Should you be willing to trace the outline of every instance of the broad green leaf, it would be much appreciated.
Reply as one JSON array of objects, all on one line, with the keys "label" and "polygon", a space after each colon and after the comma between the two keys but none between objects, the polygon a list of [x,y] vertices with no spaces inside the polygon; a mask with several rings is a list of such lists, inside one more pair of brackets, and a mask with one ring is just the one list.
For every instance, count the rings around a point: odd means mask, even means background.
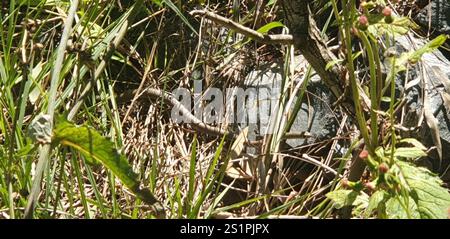
[{"label": "broad green leaf", "polygon": [[418,167],[406,162],[398,161],[397,164],[401,169],[402,174],[411,191],[410,194],[417,205],[417,209],[420,215],[420,218],[437,218],[446,219],[448,216],[448,211],[450,208],[450,194],[448,190],[442,186],[443,184],[442,180],[438,177],[430,172],[429,170],[422,167]]},{"label": "broad green leaf", "polygon": [[353,215],[358,217],[363,214],[364,210],[368,207],[369,201],[369,197],[366,193],[362,192],[361,194],[357,196],[355,200],[352,204],[353,207],[352,214]]},{"label": "broad green leaf", "polygon": [[431,52],[437,49],[447,40],[447,36],[445,35],[441,35],[430,41],[422,47],[419,49],[415,51],[409,56],[409,60],[413,62],[415,62],[419,61],[423,54]]},{"label": "broad green leaf", "polygon": [[427,155],[422,149],[415,147],[400,147],[395,149],[394,154],[395,157],[401,157],[409,159],[415,159],[426,156]]},{"label": "broad green leaf", "polygon": [[407,17],[395,17],[393,22],[388,24],[383,21],[377,21],[377,23],[371,24],[369,26],[368,30],[372,35],[377,36],[381,36],[386,33],[388,33],[396,35],[404,35],[410,30],[419,28],[419,26],[412,21]]},{"label": "broad green leaf", "polygon": [[140,183],[138,179],[138,175],[133,171],[125,156],[124,156],[116,150],[114,143],[109,140],[90,127],[85,125],[81,126],[77,126],[63,119],[59,119],[53,131],[52,144],[55,146],[60,144],[61,145],[71,147],[83,155],[87,160],[92,162],[97,161],[101,163],[114,173],[113,174],[119,178],[123,184],[129,188],[134,193],[143,201],[150,205],[157,203],[157,200],[147,188],[140,188]]},{"label": "broad green leaf", "polygon": [[424,151],[428,150],[427,149],[421,142],[416,139],[412,138],[404,138],[399,141],[399,143],[407,143],[412,145]]},{"label": "broad green leaf", "polygon": [[359,193],[353,190],[345,190],[342,189],[330,192],[326,195],[326,196],[333,201],[335,205],[333,206],[337,209],[339,209],[346,206],[351,206],[356,199]]},{"label": "broad green leaf", "polygon": [[370,216],[374,210],[375,210],[379,207],[380,203],[382,203],[385,198],[387,194],[385,191],[381,190],[379,190],[372,194],[369,200],[368,206],[367,207],[365,211],[365,216],[366,218],[370,217]]},{"label": "broad green leaf", "polygon": [[414,63],[418,62],[423,55],[423,54],[432,52],[439,48],[447,39],[447,35],[440,35],[420,48],[418,50],[406,53],[403,53],[396,62],[396,68],[397,72],[400,72],[406,70],[406,67],[407,63]]},{"label": "broad green leaf", "polygon": [[413,219],[420,218],[420,216],[417,210],[417,206],[415,202],[412,198],[408,198],[397,196],[395,197],[391,197],[386,203],[386,211],[388,218],[393,219]]},{"label": "broad green leaf", "polygon": [[266,34],[271,30],[278,27],[284,27],[284,25],[280,22],[274,21],[276,22],[271,22],[263,26],[256,31],[263,34]]}]

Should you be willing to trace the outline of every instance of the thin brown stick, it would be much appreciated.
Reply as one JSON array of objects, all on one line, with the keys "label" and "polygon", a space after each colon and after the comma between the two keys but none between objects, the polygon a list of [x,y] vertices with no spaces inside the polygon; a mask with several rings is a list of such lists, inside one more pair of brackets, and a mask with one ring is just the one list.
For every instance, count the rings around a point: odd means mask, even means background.
[{"label": "thin brown stick", "polygon": [[196,16],[202,16],[220,25],[235,31],[246,36],[251,38],[257,41],[269,44],[276,44],[291,45],[294,43],[292,35],[281,34],[269,35],[265,35],[250,28],[244,26],[231,20],[206,10],[195,10],[190,12],[191,15]]}]

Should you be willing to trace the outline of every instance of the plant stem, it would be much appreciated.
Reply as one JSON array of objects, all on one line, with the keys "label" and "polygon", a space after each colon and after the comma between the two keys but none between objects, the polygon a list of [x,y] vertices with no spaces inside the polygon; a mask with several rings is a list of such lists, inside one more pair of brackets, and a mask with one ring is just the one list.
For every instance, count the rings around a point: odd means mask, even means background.
[{"label": "plant stem", "polygon": [[371,109],[370,115],[371,119],[371,146],[375,149],[378,143],[378,132],[377,115],[376,111],[378,110],[378,98],[380,97],[377,93],[377,76],[375,63],[375,59],[373,50],[372,45],[367,36],[364,32],[360,32],[360,36],[367,53],[369,62],[370,74],[370,83],[371,83],[370,87]]},{"label": "plant stem", "polygon": [[345,0],[347,1],[343,1],[344,27],[344,31],[343,29],[347,56],[347,68],[352,92],[353,102],[354,100],[355,111],[358,123],[359,129],[364,139],[366,146],[371,154],[374,155],[374,150],[371,144],[370,138],[366,126],[366,121],[363,112],[361,108],[361,103],[359,97],[359,93],[356,80],[355,71],[352,58],[353,57],[352,50],[352,44],[350,31],[352,26],[352,20],[350,17],[350,12],[355,10],[355,0],[350,0],[350,10],[348,7],[349,0]]},{"label": "plant stem", "polygon": [[[63,32],[59,47],[58,48],[57,55],[52,73],[50,87],[50,94],[49,96],[47,113],[50,117],[50,124],[51,130],[53,127],[53,121],[55,112],[56,104],[56,98],[62,65],[68,40],[72,29],[72,25],[76,11],[78,7],[79,0],[73,0],[70,7],[69,11],[68,16],[65,23]],[[31,192],[29,196],[24,216],[26,218],[32,218],[33,216],[34,207],[40,191],[42,176],[44,167],[47,163],[49,159],[51,151],[51,144],[46,144],[40,147],[38,163],[36,168],[35,177],[33,181]]]}]

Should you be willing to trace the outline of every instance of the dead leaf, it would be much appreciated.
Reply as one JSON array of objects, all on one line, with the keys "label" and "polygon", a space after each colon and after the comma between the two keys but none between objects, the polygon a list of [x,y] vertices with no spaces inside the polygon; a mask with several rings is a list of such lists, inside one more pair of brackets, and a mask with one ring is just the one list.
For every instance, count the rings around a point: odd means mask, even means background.
[{"label": "dead leaf", "polygon": [[[249,180],[253,179],[252,173],[249,170],[248,164],[245,171],[238,165],[234,165],[231,163],[230,162],[226,171],[226,175],[234,179],[245,180]],[[245,164],[247,164],[246,161]]]},{"label": "dead leaf", "polygon": [[428,99],[425,96],[424,105],[424,114],[427,124],[430,128],[433,141],[436,147],[438,152],[439,158],[442,162],[442,147],[438,125],[438,121],[431,111],[431,110]]},{"label": "dead leaf", "polygon": [[246,127],[241,132],[234,142],[231,148],[231,155],[230,155],[232,160],[230,160],[227,166],[226,174],[230,177],[236,179],[241,179],[248,180],[253,178],[247,161],[245,161],[241,162],[241,165],[233,163],[233,160],[237,159],[242,153],[244,149],[245,145],[244,145],[247,140],[248,133],[249,129],[250,128]]},{"label": "dead leaf", "polygon": [[440,82],[444,85],[444,88],[447,93],[450,93],[450,81],[447,75],[443,72],[442,71],[439,67],[434,66],[433,68],[432,66],[432,70],[436,78],[438,78]]},{"label": "dead leaf", "polygon": [[441,96],[443,100],[444,106],[447,112],[447,114],[450,114],[450,94],[449,94],[446,92],[441,92]]},{"label": "dead leaf", "polygon": [[235,159],[239,157],[241,154],[244,148],[244,144],[247,140],[247,139],[249,128],[247,127],[243,129],[234,142],[231,148],[231,159]]}]

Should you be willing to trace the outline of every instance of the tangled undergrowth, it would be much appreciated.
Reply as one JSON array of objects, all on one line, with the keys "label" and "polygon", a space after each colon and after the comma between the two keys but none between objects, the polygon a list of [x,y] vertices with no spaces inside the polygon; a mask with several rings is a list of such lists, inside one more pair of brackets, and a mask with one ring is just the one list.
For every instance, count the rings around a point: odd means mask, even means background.
[{"label": "tangled undergrowth", "polygon": [[[419,62],[422,55],[438,49],[447,38],[440,36],[412,52],[401,54],[392,50],[395,38],[419,30],[410,17],[418,9],[381,0],[363,2],[357,6],[354,0],[310,1],[311,16],[334,59],[318,70],[305,62],[294,62],[295,55],[301,53],[310,61],[302,48],[297,46],[293,18],[288,17],[290,4],[303,1],[197,1],[173,0],[103,1],[99,0],[67,1],[14,0],[8,2],[2,1],[0,12],[0,106],[0,218],[155,218],[228,218],[232,217],[345,218],[446,218],[450,204],[450,194],[440,178],[427,169],[415,166],[414,161],[434,150],[442,155],[437,134],[435,147],[427,148],[417,139],[402,137],[398,121],[404,95],[396,95],[395,78]],[[225,89],[244,86],[248,74],[262,67],[281,67],[282,96],[271,119],[274,133],[252,138],[248,128],[226,123],[207,125],[201,123],[177,124],[171,116],[171,110],[176,107],[169,93],[178,88],[194,90],[194,82],[201,80],[204,92],[207,88]],[[311,92],[308,85],[316,73],[326,81],[321,72],[339,72],[342,88],[330,89],[335,104],[328,105],[338,129],[328,138],[314,138],[297,147],[286,145],[286,138],[308,138],[316,132],[293,132],[289,131],[303,103],[320,97]],[[381,72],[386,61],[390,72]],[[434,119],[428,114],[425,119],[431,123]]]}]

